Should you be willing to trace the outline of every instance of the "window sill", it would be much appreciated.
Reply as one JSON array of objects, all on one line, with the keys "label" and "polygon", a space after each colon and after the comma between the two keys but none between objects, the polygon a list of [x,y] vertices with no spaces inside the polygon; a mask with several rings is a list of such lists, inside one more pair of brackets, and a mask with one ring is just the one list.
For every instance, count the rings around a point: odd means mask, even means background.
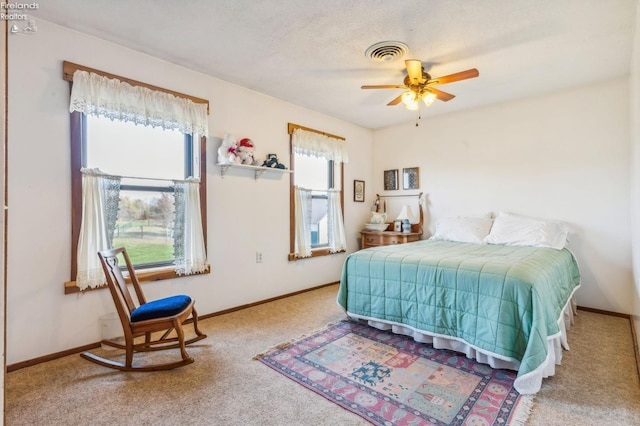
[{"label": "window sill", "polygon": [[[211,270],[210,265],[207,265],[207,269],[200,273],[188,275],[179,275],[172,269],[167,269],[165,268],[136,273],[137,278],[140,283],[156,281],[169,279],[189,277],[196,275],[209,274]],[[64,285],[64,294],[70,294],[81,293],[87,291],[99,290],[109,288],[106,284],[102,286],[94,288],[89,288],[83,291],[78,288],[75,281],[67,281]],[[126,282],[130,282],[128,278]]]},{"label": "window sill", "polygon": [[291,261],[296,261],[308,259],[316,257],[331,255],[336,254],[344,253],[347,251],[345,250],[341,250],[336,252],[332,252],[327,249],[320,249],[316,250],[312,250],[312,252],[311,256],[302,258],[298,257],[296,257],[295,253],[289,253],[288,256],[288,260]]}]

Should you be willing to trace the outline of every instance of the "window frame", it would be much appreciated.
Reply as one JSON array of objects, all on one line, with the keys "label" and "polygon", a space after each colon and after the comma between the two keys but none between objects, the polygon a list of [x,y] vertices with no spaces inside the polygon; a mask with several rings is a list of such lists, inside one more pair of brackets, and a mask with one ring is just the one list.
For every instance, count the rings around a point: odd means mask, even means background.
[{"label": "window frame", "polygon": [[[70,113],[71,159],[71,250],[70,281],[65,283],[65,294],[76,293],[80,291],[75,282],[77,271],[77,250],[82,218],[82,174],[80,170],[82,166],[85,153],[83,147],[83,141],[86,137],[87,126],[82,113],[75,111]],[[203,233],[205,237],[205,250],[207,250],[207,237],[206,168],[206,136],[200,136],[200,203]],[[176,274],[171,267],[164,266],[136,274],[141,282],[161,280],[181,277],[185,276]],[[210,273],[208,269],[203,273]],[[106,285],[97,288],[106,288]]]},{"label": "window frame", "polygon": [[[293,131],[297,128],[335,138],[343,140],[345,138],[291,123],[288,123],[289,145],[289,149],[291,169],[295,172],[290,175],[290,248],[288,256],[288,261],[294,261],[303,260],[295,256],[295,174],[296,170],[295,163],[295,155],[293,151]],[[326,160],[332,164],[331,166],[333,173],[329,173],[329,185],[333,188],[336,178],[336,173],[339,173],[340,187],[340,195],[341,211],[344,221],[344,163],[341,161],[337,171],[333,160]],[[310,258],[331,255],[345,252],[345,249],[334,253],[325,245],[316,248],[312,247]]]}]

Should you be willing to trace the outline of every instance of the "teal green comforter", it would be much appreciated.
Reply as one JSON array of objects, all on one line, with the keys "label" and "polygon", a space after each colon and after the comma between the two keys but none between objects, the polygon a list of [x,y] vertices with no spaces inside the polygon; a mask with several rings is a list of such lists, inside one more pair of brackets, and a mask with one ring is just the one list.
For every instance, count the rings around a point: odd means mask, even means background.
[{"label": "teal green comforter", "polygon": [[577,263],[569,250],[498,245],[486,245],[427,240],[402,245],[377,247],[359,251],[348,256],[344,264],[337,302],[350,314],[406,325],[432,335],[443,335],[460,339],[486,352],[520,362],[519,377],[533,371],[544,363],[547,356],[547,338],[559,333],[558,321],[564,307],[580,281]]}]

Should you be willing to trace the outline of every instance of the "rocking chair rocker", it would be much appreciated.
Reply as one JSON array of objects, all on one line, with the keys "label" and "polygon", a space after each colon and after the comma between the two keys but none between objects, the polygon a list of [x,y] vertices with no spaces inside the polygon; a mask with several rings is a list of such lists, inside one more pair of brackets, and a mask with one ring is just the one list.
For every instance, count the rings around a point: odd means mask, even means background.
[{"label": "rocking chair rocker", "polygon": [[[103,366],[123,371],[147,371],[168,370],[195,362],[186,351],[185,346],[208,337],[198,329],[198,317],[192,299],[185,295],[177,295],[153,301],[147,302],[142,291],[129,257],[125,248],[119,247],[98,253],[124,332],[124,345],[108,340],[102,340],[102,344],[125,350],[125,362],[121,363],[97,356],[89,352],[81,353],[83,358]],[[155,351],[179,348],[182,359],[174,362],[136,366],[133,365],[133,352]],[[117,256],[122,253],[139,305],[134,303],[122,272],[118,265]],[[185,341],[183,323],[192,316],[195,337]],[[154,339],[151,334],[155,332],[163,332],[160,338]],[[175,330],[176,337],[168,337]],[[140,342],[142,336],[144,336],[144,341]],[[140,338],[137,344],[135,338]]]}]

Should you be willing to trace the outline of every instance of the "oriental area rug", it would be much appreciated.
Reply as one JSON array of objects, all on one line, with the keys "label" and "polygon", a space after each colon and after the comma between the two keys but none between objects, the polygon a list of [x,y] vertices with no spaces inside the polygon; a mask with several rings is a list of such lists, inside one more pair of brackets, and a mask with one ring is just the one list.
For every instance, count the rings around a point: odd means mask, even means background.
[{"label": "oriental area rug", "polygon": [[283,344],[254,358],[287,377],[376,425],[525,425],[532,405],[532,396],[521,395],[512,387],[517,373],[507,370],[496,370],[452,351],[435,349],[429,344],[419,343],[410,338],[349,321],[342,321],[314,334]]}]

